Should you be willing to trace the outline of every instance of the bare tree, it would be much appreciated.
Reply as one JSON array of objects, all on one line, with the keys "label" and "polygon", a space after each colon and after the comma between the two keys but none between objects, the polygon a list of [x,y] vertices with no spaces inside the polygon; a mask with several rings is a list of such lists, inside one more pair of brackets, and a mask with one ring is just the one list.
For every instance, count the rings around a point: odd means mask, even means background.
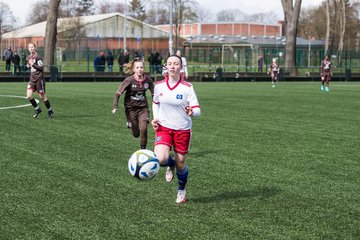
[{"label": "bare tree", "polygon": [[222,10],[217,13],[216,17],[217,21],[223,22],[227,22],[242,21],[247,17],[245,13],[244,13],[238,9],[225,9],[227,10]]},{"label": "bare tree", "polygon": [[147,16],[145,13],[144,6],[144,5],[141,0],[131,0],[130,4],[129,13],[130,16],[138,20],[139,20],[139,24],[141,31],[141,36],[138,36],[140,41],[138,43],[140,42],[140,46],[137,46],[141,48],[142,48],[143,30],[143,23]]},{"label": "bare tree", "polygon": [[47,18],[47,21],[45,35],[45,52],[44,61],[46,65],[54,65],[54,54],[56,45],[57,37],[57,27],[58,11],[61,0],[50,0],[49,10],[49,14]]},{"label": "bare tree", "polygon": [[15,19],[8,5],[2,2],[0,2],[0,52],[1,56],[3,54],[2,41],[2,34],[3,34],[12,30],[14,25]]},{"label": "bare tree", "polygon": [[[49,0],[38,0],[32,4],[31,11],[30,11],[28,16],[27,17],[27,21],[30,25],[46,21],[49,13]],[[78,16],[79,14],[78,8],[78,4],[77,0],[62,0],[59,7],[58,11],[58,15],[60,18],[67,17],[71,17]],[[38,14],[33,14],[35,12]]]},{"label": "bare tree", "polygon": [[[319,6],[309,9],[302,9],[301,12],[299,21],[298,32],[299,36],[306,38],[308,37],[307,33],[311,33],[314,38],[319,39],[325,39],[325,52],[330,54],[339,51],[340,44],[341,40],[343,43],[343,51],[356,48],[356,36],[359,31],[360,1],[358,0],[353,0],[351,1],[345,0],[345,11],[342,10],[343,6],[340,0],[326,0]],[[343,33],[343,40],[340,39]]]},{"label": "bare tree", "polygon": [[346,27],[346,7],[345,0],[340,0],[340,10],[339,8],[340,14],[340,19],[339,24],[340,22],[340,30],[341,30],[339,34],[340,34],[339,38],[338,51],[339,58],[337,59],[342,59],[339,57],[343,55],[342,54],[344,49],[344,38]]},{"label": "bare tree", "polygon": [[77,0],[77,7],[76,9],[78,13],[77,16],[85,16],[92,15],[94,13],[95,5],[94,0]]},{"label": "bare tree", "polygon": [[318,39],[324,39],[326,32],[326,28],[323,26],[326,26],[326,18],[323,17],[326,15],[326,10],[325,6],[322,5],[318,7],[303,8],[300,13],[298,25],[298,36],[302,37],[308,39],[306,38],[312,37]]},{"label": "bare tree", "polygon": [[326,3],[326,28],[325,45],[325,53],[327,54],[329,50],[329,46],[330,32],[330,3],[329,1],[331,0],[327,0]]},{"label": "bare tree", "polygon": [[251,22],[255,22],[264,24],[272,24],[277,23],[278,19],[279,21],[279,16],[275,12],[271,11],[270,12],[258,13],[253,14],[246,17],[245,16],[245,21]]},{"label": "bare tree", "polygon": [[108,13],[118,12],[119,13],[124,13],[125,11],[125,5],[124,3],[112,2],[111,2],[107,0],[99,2],[96,8],[97,9],[97,13],[103,14]]},{"label": "bare tree", "polygon": [[129,15],[134,18],[142,22],[146,19],[146,16],[143,4],[142,4],[141,0],[131,0],[130,2]]},{"label": "bare tree", "polygon": [[[49,0],[38,0],[38,1],[33,3],[28,15],[26,19],[27,25],[32,25],[41,22],[46,21],[49,13]],[[36,14],[33,13],[36,12]]]},{"label": "bare tree", "polygon": [[77,0],[62,0],[60,4],[59,9],[58,16],[62,18],[65,18],[78,16],[77,5]]},{"label": "bare tree", "polygon": [[225,9],[227,10],[222,10],[217,13],[216,21],[227,22],[245,21],[249,22],[268,23],[275,23],[278,21],[279,17],[276,13],[272,11],[263,13],[257,13],[249,15],[243,12],[238,9]]},{"label": "bare tree", "polygon": [[169,6],[164,4],[164,2],[156,2],[152,4],[151,4],[147,11],[147,17],[145,21],[147,23],[154,25],[169,24]]},{"label": "bare tree", "polygon": [[295,0],[295,4],[293,4],[293,0],[281,0],[283,8],[285,20],[285,29],[286,43],[285,50],[286,48],[285,63],[285,71],[289,70],[291,76],[297,76],[296,59],[296,42],[298,22],[301,6],[302,0]]},{"label": "bare tree", "polygon": [[14,22],[16,22],[15,18],[12,12],[9,7],[6,3],[0,2],[0,35],[2,35],[4,33],[11,31],[14,27]]},{"label": "bare tree", "polygon": [[197,19],[197,14],[191,9],[196,9],[196,8],[198,4],[195,0],[173,0],[174,2],[174,14],[175,36],[175,48],[176,50],[179,46],[179,37],[182,24],[186,22],[192,22]]},{"label": "bare tree", "polygon": [[209,22],[213,20],[214,20],[214,15],[211,11],[210,9],[202,7],[203,6],[199,6],[197,9],[198,21],[201,22]]}]

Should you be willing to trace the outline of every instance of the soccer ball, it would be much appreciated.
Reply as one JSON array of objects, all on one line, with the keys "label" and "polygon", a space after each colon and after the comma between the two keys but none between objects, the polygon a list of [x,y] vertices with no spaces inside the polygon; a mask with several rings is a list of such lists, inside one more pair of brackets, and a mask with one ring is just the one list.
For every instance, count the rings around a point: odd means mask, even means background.
[{"label": "soccer ball", "polygon": [[141,149],[133,153],[129,159],[128,163],[128,167],[129,171],[132,176],[141,180],[150,180],[154,178],[160,170],[160,166],[159,161],[154,153],[150,150],[145,149]]}]

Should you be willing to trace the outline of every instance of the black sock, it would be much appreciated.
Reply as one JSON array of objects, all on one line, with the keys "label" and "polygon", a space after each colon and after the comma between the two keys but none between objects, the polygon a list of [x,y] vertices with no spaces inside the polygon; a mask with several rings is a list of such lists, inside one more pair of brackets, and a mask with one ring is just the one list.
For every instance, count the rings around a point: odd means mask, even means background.
[{"label": "black sock", "polygon": [[39,106],[38,105],[35,100],[34,98],[30,99],[29,101],[35,109]]},{"label": "black sock", "polygon": [[44,101],[44,103],[45,105],[49,112],[50,111],[52,110],[51,107],[49,100],[48,100]]}]

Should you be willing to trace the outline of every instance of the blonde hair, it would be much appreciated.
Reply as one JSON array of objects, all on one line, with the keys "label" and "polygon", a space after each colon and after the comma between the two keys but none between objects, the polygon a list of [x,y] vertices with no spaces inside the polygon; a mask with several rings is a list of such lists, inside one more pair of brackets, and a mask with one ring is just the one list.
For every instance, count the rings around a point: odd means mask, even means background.
[{"label": "blonde hair", "polygon": [[35,50],[37,48],[35,43],[31,42],[29,42],[28,45],[29,47],[30,44],[34,46]]},{"label": "blonde hair", "polygon": [[134,74],[133,65],[134,67],[135,62],[140,62],[144,64],[143,60],[141,59],[143,58],[137,57],[139,58],[134,58],[133,60],[123,66],[125,66],[125,73],[130,75]]}]

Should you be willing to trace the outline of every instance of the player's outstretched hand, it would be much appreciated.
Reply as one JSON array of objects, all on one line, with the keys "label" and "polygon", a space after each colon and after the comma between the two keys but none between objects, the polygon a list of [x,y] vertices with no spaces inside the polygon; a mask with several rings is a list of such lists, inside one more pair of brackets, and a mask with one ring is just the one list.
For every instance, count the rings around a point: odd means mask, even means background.
[{"label": "player's outstretched hand", "polygon": [[153,119],[151,122],[152,126],[154,130],[157,130],[159,126],[158,119]]},{"label": "player's outstretched hand", "polygon": [[192,116],[193,112],[192,108],[190,106],[186,106],[185,109],[186,113],[190,116]]},{"label": "player's outstretched hand", "polygon": [[116,108],[114,108],[112,111],[113,115],[114,114],[119,110]]}]

